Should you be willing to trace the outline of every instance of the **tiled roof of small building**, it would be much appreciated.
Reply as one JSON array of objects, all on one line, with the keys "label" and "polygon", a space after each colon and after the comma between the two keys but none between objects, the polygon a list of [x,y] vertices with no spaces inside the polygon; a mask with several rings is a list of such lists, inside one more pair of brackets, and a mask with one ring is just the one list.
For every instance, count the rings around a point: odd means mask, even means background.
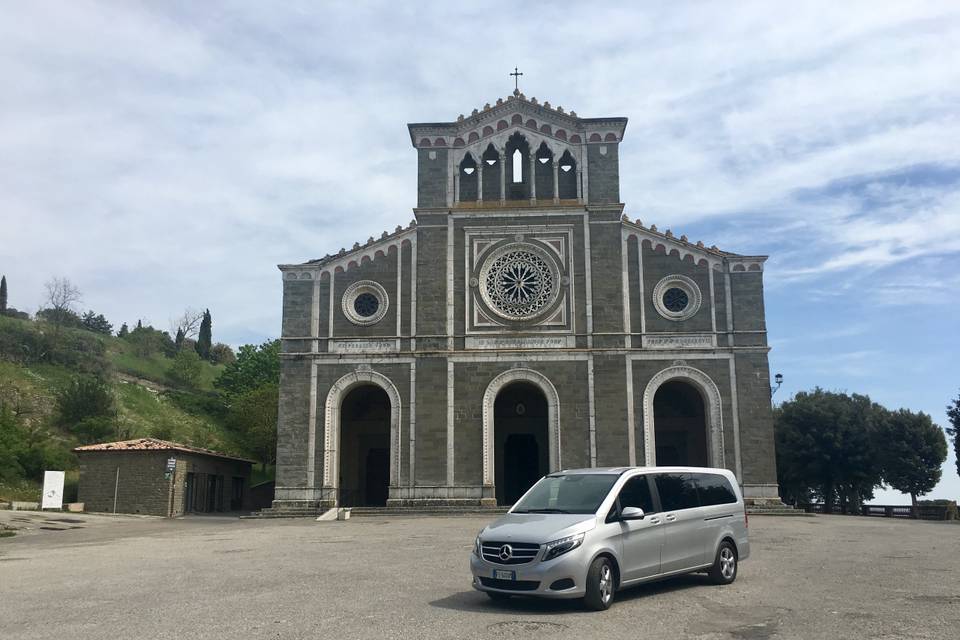
[{"label": "tiled roof of small building", "polygon": [[225,454],[208,449],[161,440],[156,438],[140,438],[131,440],[93,444],[74,448],[74,452],[95,451],[176,451],[217,457],[246,462],[255,463],[255,461]]}]

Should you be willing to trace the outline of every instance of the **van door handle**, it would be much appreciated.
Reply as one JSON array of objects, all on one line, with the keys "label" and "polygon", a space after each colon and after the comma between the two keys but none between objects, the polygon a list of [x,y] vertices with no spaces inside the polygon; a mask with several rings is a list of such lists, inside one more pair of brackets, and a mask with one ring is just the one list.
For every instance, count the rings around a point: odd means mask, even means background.
[{"label": "van door handle", "polygon": [[667,522],[672,522],[676,520],[676,515],[671,514],[664,517]]},{"label": "van door handle", "polygon": [[661,522],[659,518],[653,517],[655,518],[650,518],[649,521],[651,525],[657,525]]}]

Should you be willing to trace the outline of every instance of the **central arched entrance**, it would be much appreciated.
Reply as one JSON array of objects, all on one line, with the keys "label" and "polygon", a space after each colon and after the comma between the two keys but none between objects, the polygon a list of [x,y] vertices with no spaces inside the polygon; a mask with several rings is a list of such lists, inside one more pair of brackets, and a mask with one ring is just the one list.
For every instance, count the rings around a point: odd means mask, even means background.
[{"label": "central arched entrance", "polygon": [[706,412],[703,398],[696,386],[681,380],[672,380],[662,384],[657,390],[653,399],[656,460],[658,466],[709,466]]},{"label": "central arched entrance", "polygon": [[549,413],[547,399],[540,387],[528,382],[515,382],[506,386],[497,394],[494,404],[494,447],[496,500],[499,505],[512,505],[538,480],[549,471],[550,455],[548,432]]},{"label": "central arched entrance", "polygon": [[339,472],[338,485],[339,489],[338,504],[342,506],[385,506],[388,498],[390,471],[391,404],[387,392],[379,386],[372,384],[364,384],[351,389],[341,403],[340,429]]}]

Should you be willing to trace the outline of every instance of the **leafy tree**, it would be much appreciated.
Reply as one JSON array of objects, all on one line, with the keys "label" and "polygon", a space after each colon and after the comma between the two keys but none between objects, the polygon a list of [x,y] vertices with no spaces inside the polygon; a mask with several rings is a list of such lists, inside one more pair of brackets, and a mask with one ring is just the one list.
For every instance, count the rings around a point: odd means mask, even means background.
[{"label": "leafy tree", "polygon": [[5,275],[0,276],[0,314],[4,314],[7,310],[8,298],[8,292],[7,283]]},{"label": "leafy tree", "polygon": [[75,305],[81,301],[82,295],[79,289],[67,278],[55,277],[45,283],[46,292],[45,305],[46,319],[54,325],[56,334],[66,324],[79,318],[75,310]]},{"label": "leafy tree", "polygon": [[102,314],[95,314],[91,309],[82,316],[81,321],[82,326],[87,330],[106,335],[112,335],[112,326]]},{"label": "leafy tree", "polygon": [[214,386],[228,396],[237,395],[249,391],[266,384],[279,384],[279,368],[280,340],[273,340],[257,346],[248,344],[241,346],[234,362],[228,364],[215,381]]},{"label": "leafy tree", "polygon": [[881,484],[881,467],[879,463],[876,437],[878,425],[886,411],[866,396],[829,392],[817,388],[810,392],[800,392],[792,400],[783,403],[776,415],[775,431],[779,482],[786,490],[788,500],[796,501],[813,494],[822,498],[828,513],[837,501],[844,512],[859,508],[863,501],[873,497],[873,489]]},{"label": "leafy tree", "polygon": [[198,385],[202,369],[201,361],[199,356],[196,352],[187,350],[182,350],[176,353],[170,366],[167,371],[167,377],[177,386],[189,389],[195,389]]},{"label": "leafy tree", "polygon": [[123,323],[120,328],[118,332],[117,337],[122,339],[127,337],[130,334],[127,324]]},{"label": "leafy tree", "polygon": [[890,412],[882,422],[879,430],[880,444],[878,448],[882,455],[882,472],[884,482],[897,490],[910,495],[914,509],[917,505],[917,496],[930,492],[941,478],[941,467],[947,455],[947,445],[943,431],[934,423],[929,415],[924,413],[914,413],[904,409],[894,412]]},{"label": "leafy tree", "polygon": [[197,339],[196,350],[202,359],[209,360],[212,343],[212,321],[209,309],[204,312],[201,322]]},{"label": "leafy tree", "polygon": [[227,419],[228,426],[239,432],[243,443],[249,451],[253,452],[264,467],[275,462],[276,458],[278,407],[278,386],[272,383],[268,383],[233,397]]},{"label": "leafy tree", "polygon": [[228,364],[236,361],[236,356],[230,346],[222,343],[215,343],[211,349],[210,354],[210,362],[214,364]]},{"label": "leafy tree", "polygon": [[956,460],[957,473],[960,475],[960,395],[947,406],[947,415],[950,422],[951,426],[946,429],[947,434],[953,438],[953,447]]},{"label": "leafy tree", "polygon": [[126,336],[127,341],[133,345],[134,351],[138,356],[145,357],[157,353],[162,353],[166,355],[171,356],[175,354],[177,350],[173,341],[167,333],[158,330],[149,325],[145,327],[138,320],[138,326]]},{"label": "leafy tree", "polygon": [[89,418],[114,418],[116,414],[114,394],[106,382],[94,376],[77,376],[65,388],[58,393],[56,398],[57,408],[57,419],[59,424],[72,430],[79,424]]},{"label": "leafy tree", "polygon": [[41,308],[36,313],[36,319],[53,325],[55,329],[64,328],[84,328],[83,320],[76,312],[70,309],[58,310],[51,308]]}]

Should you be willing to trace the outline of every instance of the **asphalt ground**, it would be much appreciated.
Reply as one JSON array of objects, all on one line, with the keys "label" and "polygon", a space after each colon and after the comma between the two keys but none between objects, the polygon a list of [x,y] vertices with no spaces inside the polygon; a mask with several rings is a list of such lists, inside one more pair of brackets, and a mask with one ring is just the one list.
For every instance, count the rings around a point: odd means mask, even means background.
[{"label": "asphalt ground", "polygon": [[284,638],[423,638],[683,638],[761,640],[769,638],[836,639],[871,638],[960,638],[960,525],[841,516],[751,518],[752,557],[741,565],[736,583],[723,587],[709,585],[704,576],[686,576],[618,593],[612,609],[599,613],[584,611],[577,602],[519,599],[497,604],[470,588],[468,557],[475,534],[486,519],[474,517],[378,517],[328,523],[305,520],[246,520],[198,517],[178,520],[63,514],[0,513],[0,521],[22,527],[17,537],[0,539],[0,638],[19,640],[81,638]]}]

